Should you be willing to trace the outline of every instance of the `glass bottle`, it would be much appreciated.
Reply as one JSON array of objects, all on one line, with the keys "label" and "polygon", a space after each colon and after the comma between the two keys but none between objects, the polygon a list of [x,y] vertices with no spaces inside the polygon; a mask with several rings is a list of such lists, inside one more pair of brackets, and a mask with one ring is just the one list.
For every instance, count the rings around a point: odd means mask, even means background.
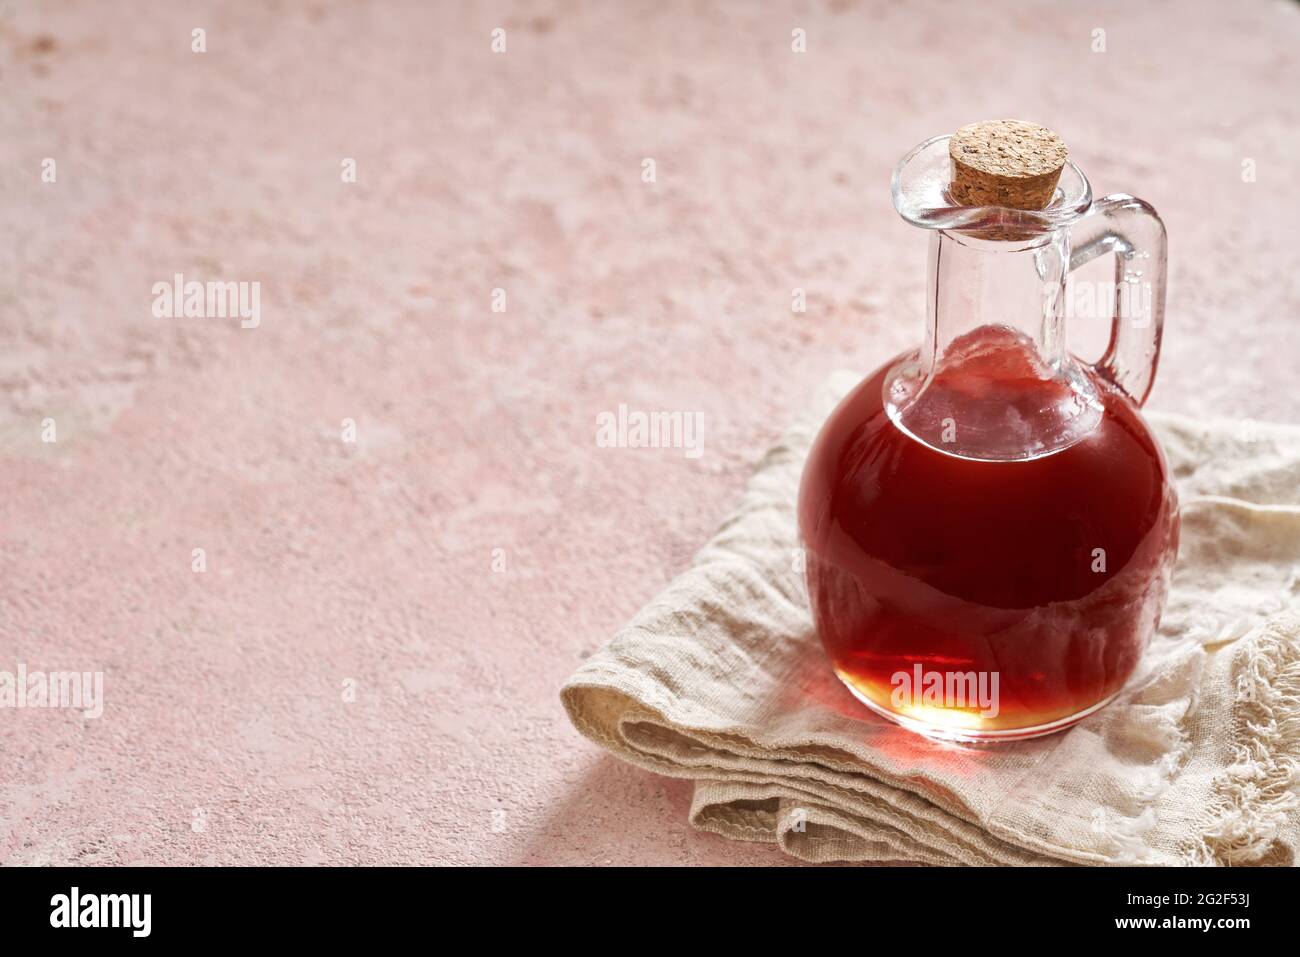
[{"label": "glass bottle", "polygon": [[[1165,286],[1165,229],[1150,205],[1124,194],[1093,201],[1088,180],[1067,160],[1048,204],[1040,209],[961,205],[954,200],[954,168],[947,135],[922,142],[899,163],[892,182],[895,206],[904,219],[931,232],[925,341],[868,375],[836,408],[814,442],[801,482],[798,511],[810,601],[817,630],[838,676],[869,709],[929,736],[972,743],[1029,738],[1066,728],[1111,701],[1128,680],[1159,621],[1177,548],[1178,504],[1161,447],[1138,411],[1152,387],[1160,346]],[[1108,349],[1094,366],[1069,354],[1063,324],[1067,274],[1105,252],[1116,254],[1115,307]]]}]

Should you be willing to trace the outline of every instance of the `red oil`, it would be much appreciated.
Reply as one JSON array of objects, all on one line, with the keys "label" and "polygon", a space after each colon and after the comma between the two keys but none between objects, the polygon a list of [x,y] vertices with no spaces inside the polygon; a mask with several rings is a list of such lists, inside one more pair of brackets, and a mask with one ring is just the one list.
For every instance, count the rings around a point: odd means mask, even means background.
[{"label": "red oil", "polygon": [[[815,624],[840,678],[869,705],[925,729],[964,738],[1004,738],[1061,727],[1121,690],[1156,626],[1178,546],[1177,504],[1161,450],[1129,399],[1089,371],[1104,409],[1094,430],[1062,450],[1025,460],[993,461],[962,458],[934,449],[902,431],[885,411],[882,390],[891,362],[857,387],[836,409],[814,443],[800,489],[799,520],[806,553],[807,582]],[[1026,362],[1004,355],[942,368],[927,388],[950,391],[954,401],[975,400],[987,407],[1042,409],[1054,401],[1061,385],[1026,373]],[[996,708],[956,699],[899,698],[903,675],[916,676],[920,673],[996,675]]]}]

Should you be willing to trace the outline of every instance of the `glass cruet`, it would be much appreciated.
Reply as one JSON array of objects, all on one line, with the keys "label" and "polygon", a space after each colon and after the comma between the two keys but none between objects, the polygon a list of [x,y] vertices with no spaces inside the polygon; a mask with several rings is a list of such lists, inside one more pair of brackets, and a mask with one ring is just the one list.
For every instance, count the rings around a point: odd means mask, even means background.
[{"label": "glass cruet", "polygon": [[[892,185],[895,206],[906,221],[931,231],[925,340],[867,376],[835,409],[815,440],[803,473],[798,510],[810,604],[819,636],[841,681],[870,709],[920,733],[947,740],[986,742],[1032,737],[1066,728],[1113,700],[1133,672],[1159,621],[1178,544],[1178,504],[1162,449],[1138,410],[1151,390],[1158,359],[1165,299],[1165,232],[1159,217],[1145,202],[1121,193],[1093,202],[1088,180],[1065,156],[1034,208],[1018,208],[1020,197],[963,182],[949,135],[918,144],[897,166]],[[1097,364],[1084,363],[1066,349],[1063,309],[1069,272],[1107,252],[1115,255],[1114,309],[1109,344]],[[1054,137],[1050,131],[1014,120],[963,128],[986,127],[981,147],[1015,160],[1021,131]],[[1003,198],[1018,205],[963,205],[957,195]]]}]

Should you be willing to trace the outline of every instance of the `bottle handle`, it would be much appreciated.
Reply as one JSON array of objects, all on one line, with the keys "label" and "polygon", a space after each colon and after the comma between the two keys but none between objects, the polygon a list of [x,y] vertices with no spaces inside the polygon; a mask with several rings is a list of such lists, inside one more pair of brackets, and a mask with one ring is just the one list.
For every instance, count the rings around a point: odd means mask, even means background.
[{"label": "bottle handle", "polygon": [[1094,367],[1097,373],[1127,393],[1140,406],[1144,404],[1153,386],[1160,353],[1166,294],[1166,229],[1154,209],[1144,201],[1126,194],[1115,194],[1096,201],[1082,218],[1076,221],[1070,229],[1071,254],[1069,266],[1070,272],[1102,255],[1115,253],[1114,310],[1109,341],[1106,351]]}]

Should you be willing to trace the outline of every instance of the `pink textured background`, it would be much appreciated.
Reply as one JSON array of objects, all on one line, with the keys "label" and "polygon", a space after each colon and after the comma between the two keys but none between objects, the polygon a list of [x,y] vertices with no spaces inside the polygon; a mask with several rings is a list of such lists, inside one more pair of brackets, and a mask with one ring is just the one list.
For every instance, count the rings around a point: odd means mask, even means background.
[{"label": "pink textured background", "polygon": [[[694,833],[686,823],[689,787],[620,765],[576,735],[555,696],[566,674],[681,568],[735,500],[752,465],[796,405],[832,367],[871,367],[920,336],[926,239],[894,216],[887,191],[892,164],[918,140],[977,119],[1017,115],[1056,127],[1098,190],[1141,194],[1165,215],[1172,254],[1167,347],[1152,405],[1186,412],[1299,420],[1296,240],[1300,10],[1295,3],[882,4],[557,4],[0,3],[0,665],[106,671],[106,715],[94,722],[67,711],[0,711],[0,860],[9,863],[781,863],[779,852]],[[262,282],[262,325],[151,318],[151,285],[178,271],[190,278]],[[703,412],[706,454],[596,448],[595,416],[620,404]],[[341,158],[357,158],[359,183],[340,183]],[[189,52],[191,28],[207,29],[208,53]],[[807,289],[808,313],[790,313],[791,288]],[[508,53],[490,53],[489,32],[507,28]],[[357,420],[357,445],[339,441],[342,418]],[[40,182],[42,158],[57,159],[58,183]],[[642,158],[658,161],[658,183],[640,182]],[[807,30],[808,53],[790,52],[792,28]],[[44,417],[57,419],[58,443],[39,441]],[[207,549],[208,572],[191,572],[191,548]],[[508,312],[490,311],[492,288],[507,290]],[[1258,183],[1241,182],[1242,159],[1256,160]],[[356,703],[341,700],[345,678],[359,682]],[[1107,52],[1089,49],[1097,27],[1107,30]],[[491,571],[492,548],[505,549],[506,571]]]}]

